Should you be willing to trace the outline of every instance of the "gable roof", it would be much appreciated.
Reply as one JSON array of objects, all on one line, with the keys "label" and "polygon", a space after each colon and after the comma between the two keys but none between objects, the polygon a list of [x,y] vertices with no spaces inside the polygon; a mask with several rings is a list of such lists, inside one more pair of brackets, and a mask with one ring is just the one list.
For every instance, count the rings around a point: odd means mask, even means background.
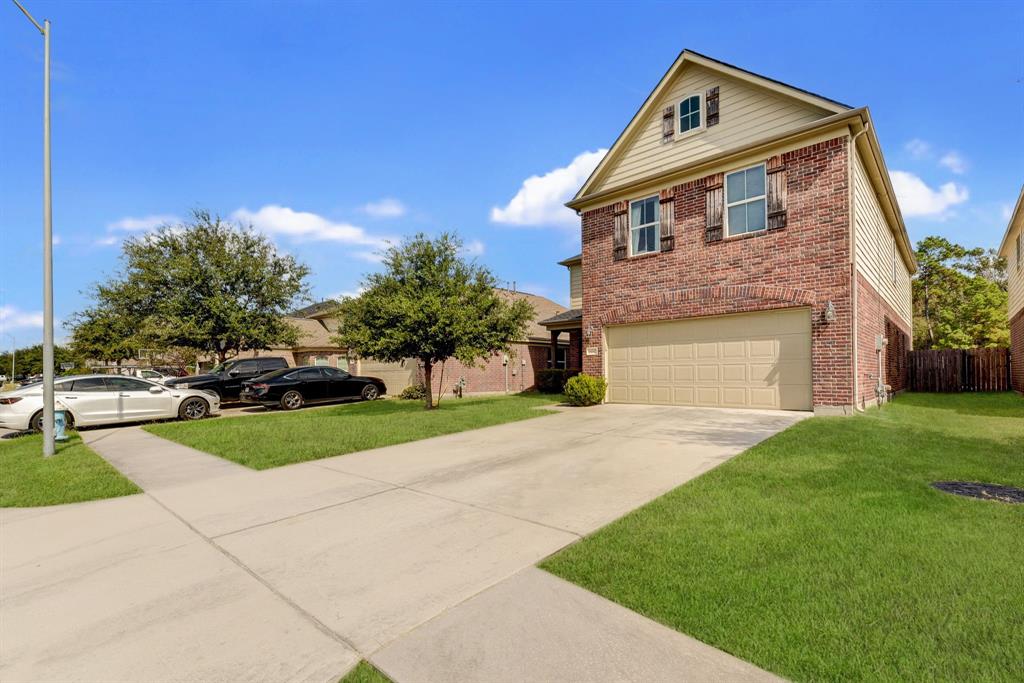
[{"label": "gable roof", "polygon": [[1010,236],[1014,229],[1017,225],[1021,225],[1024,230],[1024,186],[1022,186],[1021,191],[1013,211],[1008,222],[1007,228],[1002,239],[999,247],[997,253],[1005,258],[1009,258],[1010,250]]},{"label": "gable roof", "polygon": [[568,206],[572,207],[577,202],[588,195],[595,183],[624,151],[628,143],[641,127],[644,121],[668,86],[687,64],[695,64],[782,95],[796,99],[834,114],[841,114],[851,110],[850,106],[810,92],[706,56],[688,49],[684,49],[665,73],[620,134],[608,152],[587,179]]},{"label": "gable roof", "polygon": [[524,292],[514,291],[500,288],[496,288],[496,292],[506,300],[511,301],[518,299],[524,299],[532,305],[535,311],[535,315],[527,324],[526,341],[535,340],[549,342],[549,331],[539,322],[564,312],[566,308],[547,298],[537,295]]}]

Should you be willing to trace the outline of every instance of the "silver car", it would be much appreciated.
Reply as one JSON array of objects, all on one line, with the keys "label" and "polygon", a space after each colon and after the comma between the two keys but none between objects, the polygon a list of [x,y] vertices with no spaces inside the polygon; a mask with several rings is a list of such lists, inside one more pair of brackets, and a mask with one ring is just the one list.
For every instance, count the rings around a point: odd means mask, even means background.
[{"label": "silver car", "polygon": [[[215,393],[199,390],[176,389],[138,378],[112,375],[84,375],[60,379],[55,382],[55,400],[65,407],[69,426],[90,426],[175,418],[195,420],[220,413],[220,399]],[[42,430],[43,394],[43,383],[34,383],[9,392],[0,393],[0,427],[13,430]]]}]

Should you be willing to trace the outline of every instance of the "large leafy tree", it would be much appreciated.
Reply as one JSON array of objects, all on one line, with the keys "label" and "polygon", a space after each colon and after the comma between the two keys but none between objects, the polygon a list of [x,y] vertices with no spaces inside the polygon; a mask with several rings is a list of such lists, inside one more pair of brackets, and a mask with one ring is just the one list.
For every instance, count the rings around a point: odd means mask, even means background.
[{"label": "large leafy tree", "polygon": [[135,357],[139,349],[146,345],[143,333],[143,320],[120,303],[122,296],[111,285],[99,285],[94,288],[93,295],[96,305],[73,315],[68,324],[72,332],[71,345],[75,352],[82,358],[116,363],[120,364],[122,360]]},{"label": "large leafy tree", "polygon": [[[14,372],[15,376],[41,374],[43,370],[43,351],[41,344],[15,350],[15,367]],[[61,369],[61,364],[72,363],[78,368],[82,367],[82,359],[71,349],[66,346],[56,345],[54,349],[54,365],[58,374],[65,374]],[[11,354],[8,350],[0,354],[0,374],[9,374],[11,370]]]},{"label": "large leafy tree", "polygon": [[497,280],[487,269],[460,256],[461,242],[454,234],[444,234],[435,240],[419,234],[387,250],[384,260],[384,271],[367,276],[362,283],[363,292],[360,296],[343,300],[339,308],[340,324],[336,342],[362,356],[395,363],[414,357],[422,367],[427,390],[426,409],[433,409],[432,378],[434,367],[453,357],[470,366],[499,351],[507,351],[511,342],[524,336],[527,321],[536,313],[526,300],[507,301],[495,291]]},{"label": "large leafy tree", "polygon": [[916,349],[1006,346],[1009,341],[1005,261],[992,251],[979,248],[967,248],[939,236],[929,236],[918,242],[916,253],[919,269],[913,283],[914,315],[914,342]]},{"label": "large leafy tree", "polygon": [[[308,268],[289,255],[280,254],[267,238],[249,228],[224,221],[200,209],[185,224],[165,226],[152,233],[129,239],[123,244],[122,271],[112,280],[94,288],[94,306],[78,316],[77,321],[85,326],[81,333],[83,346],[91,339],[99,350],[113,345],[112,354],[125,350],[116,346],[116,338],[127,325],[132,333],[123,342],[134,349],[143,346],[189,349],[216,356],[221,362],[241,351],[296,343],[298,330],[281,319],[297,302],[308,297]],[[80,329],[76,324],[73,335],[77,341]]]}]

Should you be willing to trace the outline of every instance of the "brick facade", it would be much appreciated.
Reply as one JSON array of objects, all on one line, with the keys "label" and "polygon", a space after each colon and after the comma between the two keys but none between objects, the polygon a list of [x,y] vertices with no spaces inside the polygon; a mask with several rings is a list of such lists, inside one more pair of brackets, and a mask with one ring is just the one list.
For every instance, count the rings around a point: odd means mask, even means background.
[{"label": "brick facade", "polygon": [[503,362],[505,354],[495,354],[480,366],[469,368],[453,358],[445,364],[443,379],[440,366],[434,366],[432,373],[432,383],[435,396],[442,392],[449,396],[460,377],[464,377],[466,381],[463,393],[481,393],[504,392],[518,392],[534,388],[536,371],[548,367],[549,345],[516,343],[512,345],[507,368],[507,386],[506,382],[506,367]]},{"label": "brick facade", "polygon": [[[781,229],[733,237],[717,242],[705,243],[705,178],[670,187],[674,202],[675,249],[614,261],[613,256],[613,206],[608,206],[585,212],[582,217],[583,267],[583,329],[591,331],[586,347],[600,346],[604,325],[634,323],[766,310],[802,306],[811,308],[813,402],[815,406],[850,406],[852,399],[852,301],[850,293],[848,138],[840,137],[782,154],[782,162],[786,165],[787,225]],[[583,355],[584,372],[603,376],[603,355]],[[828,301],[832,301],[837,318],[826,324],[823,313]]]},{"label": "brick facade", "polygon": [[859,272],[857,278],[857,303],[858,385],[859,391],[858,402],[862,407],[876,401],[876,388],[879,375],[879,361],[877,351],[877,336],[881,335],[889,341],[882,354],[882,370],[883,384],[888,384],[893,391],[903,391],[907,385],[907,353],[911,346],[912,332],[909,326],[881,296]]},{"label": "brick facade", "polygon": [[1010,320],[1011,352],[1011,387],[1016,391],[1024,393],[1024,308]]}]

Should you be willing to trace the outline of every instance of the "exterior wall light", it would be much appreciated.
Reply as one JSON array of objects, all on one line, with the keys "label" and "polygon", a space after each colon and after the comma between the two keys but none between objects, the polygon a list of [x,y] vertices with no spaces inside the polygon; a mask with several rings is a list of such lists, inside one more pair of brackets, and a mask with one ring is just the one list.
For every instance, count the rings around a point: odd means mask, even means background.
[{"label": "exterior wall light", "polygon": [[833,323],[836,319],[836,314],[835,307],[832,301],[830,299],[826,304],[823,314],[823,318],[825,323]]}]

